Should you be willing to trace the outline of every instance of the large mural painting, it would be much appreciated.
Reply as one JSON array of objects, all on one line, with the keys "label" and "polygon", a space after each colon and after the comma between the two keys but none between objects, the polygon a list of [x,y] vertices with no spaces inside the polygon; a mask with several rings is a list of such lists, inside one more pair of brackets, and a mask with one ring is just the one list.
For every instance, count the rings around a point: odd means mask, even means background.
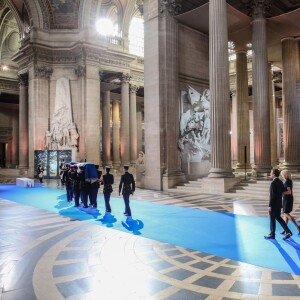
[{"label": "large mural painting", "polygon": [[78,16],[80,0],[46,0],[46,4],[50,13],[50,27],[54,29],[77,29],[78,27]]},{"label": "large mural painting", "polygon": [[181,89],[181,105],[180,130],[180,136],[178,142],[178,146],[180,150],[183,170],[188,177],[202,177],[208,174],[211,164],[210,162],[211,158],[211,149],[210,136],[211,132],[210,109],[210,93],[208,89],[196,89],[189,85]]}]

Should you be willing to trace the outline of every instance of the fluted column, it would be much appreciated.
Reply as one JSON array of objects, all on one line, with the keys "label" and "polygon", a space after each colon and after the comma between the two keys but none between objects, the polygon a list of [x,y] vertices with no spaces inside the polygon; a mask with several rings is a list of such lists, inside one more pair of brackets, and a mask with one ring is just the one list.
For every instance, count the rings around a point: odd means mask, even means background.
[{"label": "fluted column", "polygon": [[[236,92],[237,102],[237,164],[236,168],[239,169],[251,168],[250,163],[250,134],[249,111],[248,81],[247,55],[247,51],[240,51],[236,53],[236,82],[237,88]],[[246,153],[246,166],[245,163],[245,151]]]},{"label": "fluted column", "polygon": [[12,128],[13,132],[12,133],[12,150],[11,148],[12,154],[12,164],[15,166],[19,164],[19,117],[18,112],[13,112],[12,119]]},{"label": "fluted column", "polygon": [[269,173],[271,168],[270,128],[270,117],[268,85],[268,69],[267,52],[266,29],[265,11],[269,8],[270,0],[260,1],[262,0],[253,0],[252,15],[253,19],[252,24],[252,36],[253,58],[253,66],[252,70],[253,78],[253,104],[254,126],[254,170],[257,176],[261,176]]},{"label": "fluted column", "polygon": [[137,103],[137,153],[138,153],[143,150],[143,139],[142,137],[143,133],[142,132],[143,128],[142,119],[142,107],[141,103]]},{"label": "fluted column", "polygon": [[120,166],[121,163],[120,158],[120,109],[119,100],[115,99],[113,101],[112,113],[113,127],[113,164],[115,168]]},{"label": "fluted column", "polygon": [[276,111],[275,104],[275,95],[273,77],[272,65],[270,62],[268,65],[268,69],[269,75],[268,73],[269,93],[269,97],[270,117],[270,133],[271,153],[271,164],[273,167],[277,166],[278,162],[277,157],[277,139],[276,122],[276,118],[275,109]]},{"label": "fluted column", "polygon": [[104,165],[110,165],[111,161],[111,144],[110,123],[110,91],[106,91],[104,92],[103,92],[102,113],[102,141],[103,161]]},{"label": "fluted column", "polygon": [[23,174],[26,172],[29,166],[29,148],[28,127],[29,129],[28,120],[28,74],[19,75],[19,87],[20,91],[19,100],[19,165],[20,173]]},{"label": "fluted column", "polygon": [[137,111],[136,98],[136,94],[139,88],[140,87],[134,86],[136,85],[131,85],[130,88],[130,144],[131,150],[130,152],[131,164],[135,164],[138,155],[137,154]]},{"label": "fluted column", "polygon": [[130,78],[129,74],[122,74],[121,83],[121,130],[120,145],[121,159],[122,163],[129,163],[130,161],[130,131],[129,114],[130,116],[129,109],[129,82]]},{"label": "fluted column", "polygon": [[297,91],[297,80],[299,80],[299,47],[298,40],[291,38],[282,39],[282,43],[283,83],[283,109],[284,131],[284,164],[287,169],[296,171],[300,171],[300,143],[299,139],[300,135],[300,125],[299,121],[300,117],[300,96]]},{"label": "fluted column", "polygon": [[86,161],[87,157],[86,148],[86,131],[85,127],[86,121],[86,106],[87,106],[86,102],[88,101],[86,97],[85,96],[85,85],[86,71],[86,67],[82,64],[80,64],[75,67],[74,71],[77,76],[77,88],[78,98],[80,105],[80,111],[78,121],[79,143],[78,151],[76,160],[79,161]]},{"label": "fluted column", "polygon": [[228,45],[227,18],[227,5],[225,0],[211,0],[209,3],[209,48],[210,60],[209,64],[210,68],[210,82],[211,104],[211,143],[212,147],[211,160],[211,168],[208,177],[215,178],[233,177],[231,165],[230,125],[230,108],[229,85]]}]

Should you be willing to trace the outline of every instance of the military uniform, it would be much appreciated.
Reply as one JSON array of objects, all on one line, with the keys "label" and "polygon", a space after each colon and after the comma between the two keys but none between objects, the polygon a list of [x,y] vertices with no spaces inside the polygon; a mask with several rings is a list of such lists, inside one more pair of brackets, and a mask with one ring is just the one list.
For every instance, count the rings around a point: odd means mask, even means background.
[{"label": "military uniform", "polygon": [[128,166],[124,165],[125,172],[121,177],[119,187],[119,194],[122,192],[123,197],[125,206],[125,210],[124,214],[127,216],[131,216],[131,211],[129,203],[129,199],[130,195],[134,193],[135,189],[135,183],[134,178],[132,174],[128,172]]}]

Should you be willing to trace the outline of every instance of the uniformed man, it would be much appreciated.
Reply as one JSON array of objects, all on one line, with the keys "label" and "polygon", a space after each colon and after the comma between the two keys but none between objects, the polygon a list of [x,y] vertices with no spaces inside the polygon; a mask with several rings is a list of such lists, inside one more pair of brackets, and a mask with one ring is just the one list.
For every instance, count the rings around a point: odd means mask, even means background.
[{"label": "uniformed man", "polygon": [[103,181],[100,183],[104,185],[103,190],[104,198],[105,202],[106,212],[111,213],[110,198],[111,194],[113,191],[112,185],[114,184],[114,176],[111,174],[110,173],[111,167],[109,166],[105,166],[106,174],[103,175]]},{"label": "uniformed man", "polygon": [[124,170],[124,174],[121,177],[119,187],[119,196],[122,190],[122,192],[123,197],[125,206],[125,210],[124,214],[127,216],[131,216],[131,211],[129,203],[129,198],[131,194],[132,196],[135,190],[135,182],[132,174],[128,172],[129,166],[130,165],[125,165],[123,166]]}]

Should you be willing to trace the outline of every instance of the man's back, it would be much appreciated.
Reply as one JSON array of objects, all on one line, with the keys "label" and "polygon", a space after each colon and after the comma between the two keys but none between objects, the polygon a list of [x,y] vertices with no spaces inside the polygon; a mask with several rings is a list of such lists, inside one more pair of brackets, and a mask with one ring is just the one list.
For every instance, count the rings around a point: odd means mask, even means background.
[{"label": "man's back", "polygon": [[273,208],[277,208],[277,209],[282,207],[282,194],[284,191],[284,186],[282,181],[277,177],[275,177],[270,186],[270,192],[269,207]]}]

